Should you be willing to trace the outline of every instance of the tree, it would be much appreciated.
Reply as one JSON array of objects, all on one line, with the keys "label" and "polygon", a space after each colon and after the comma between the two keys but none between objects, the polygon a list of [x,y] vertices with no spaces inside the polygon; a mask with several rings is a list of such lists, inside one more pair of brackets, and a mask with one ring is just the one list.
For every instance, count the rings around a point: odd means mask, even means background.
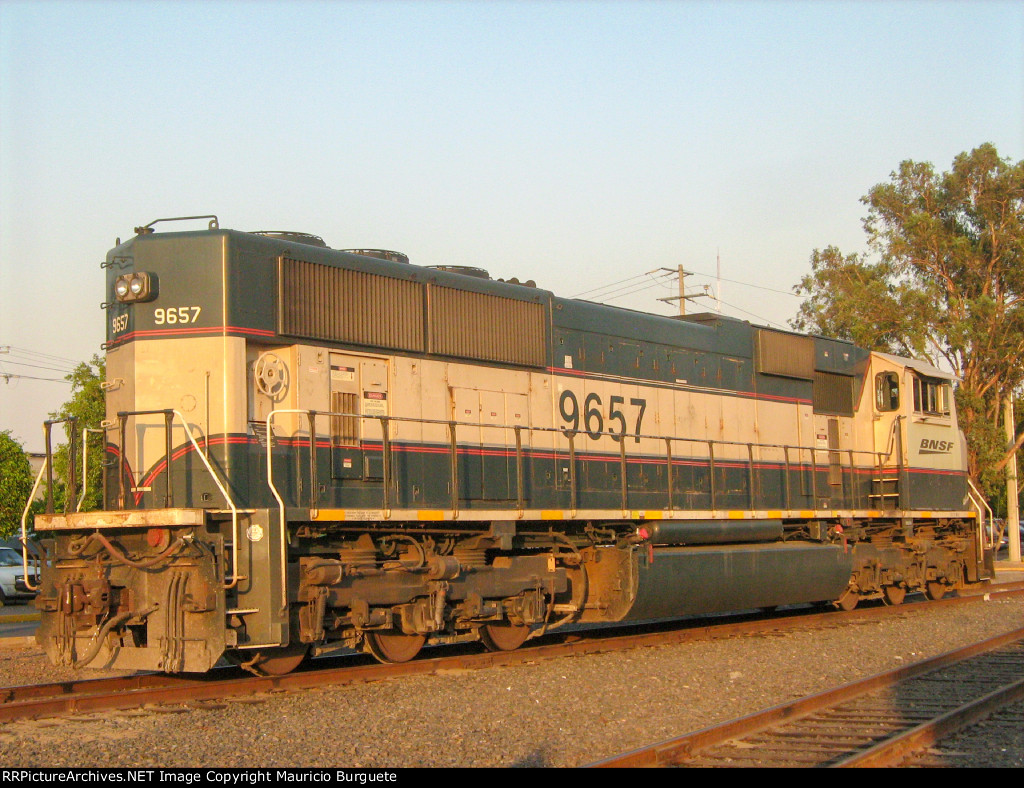
[{"label": "tree", "polygon": [[999,470],[1010,456],[999,426],[1003,400],[1024,382],[1024,163],[1000,158],[994,145],[986,143],[955,158],[950,172],[936,173],[931,163],[904,161],[886,183],[877,184],[862,200],[869,208],[864,227],[876,262],[829,247],[811,256],[812,273],[803,279],[795,292],[808,296],[791,324],[794,328],[851,339],[869,347],[924,358],[950,369],[959,379],[956,394],[960,422],[968,438],[970,473],[989,493],[1000,484]]},{"label": "tree", "polygon": [[[57,412],[49,414],[52,420],[75,419],[76,427],[75,445],[77,454],[75,458],[77,495],[81,496],[83,480],[81,464],[81,431],[85,428],[98,431],[105,416],[105,399],[101,385],[105,378],[105,359],[95,354],[90,362],[79,364],[66,378],[72,385],[72,396]],[[102,463],[104,458],[105,442],[102,432],[91,432],[87,434],[88,446],[87,491],[81,507],[82,512],[102,508]],[[69,500],[67,484],[69,468],[70,441],[58,446],[54,451],[54,469],[55,483],[54,498],[56,511],[74,511],[77,506],[77,500]],[[67,424],[64,431],[66,436],[71,425]],[[58,434],[59,427],[54,427],[54,435]]]},{"label": "tree", "polygon": [[7,539],[20,530],[21,518],[33,485],[33,478],[29,461],[20,443],[13,438],[10,430],[0,431],[0,539]]}]

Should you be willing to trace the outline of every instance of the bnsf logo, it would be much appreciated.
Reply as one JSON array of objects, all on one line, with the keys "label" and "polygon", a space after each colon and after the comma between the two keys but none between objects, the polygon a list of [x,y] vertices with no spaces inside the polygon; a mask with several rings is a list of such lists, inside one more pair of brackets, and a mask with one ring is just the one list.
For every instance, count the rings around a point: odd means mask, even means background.
[{"label": "bnsf logo", "polygon": [[920,454],[938,454],[949,453],[954,444],[952,441],[943,441],[931,439],[922,439],[920,446]]}]

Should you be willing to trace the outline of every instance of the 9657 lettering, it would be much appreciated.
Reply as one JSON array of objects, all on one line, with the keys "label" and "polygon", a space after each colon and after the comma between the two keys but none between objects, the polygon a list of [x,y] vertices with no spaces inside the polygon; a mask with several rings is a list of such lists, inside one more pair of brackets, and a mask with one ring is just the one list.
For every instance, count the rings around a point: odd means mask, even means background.
[{"label": "9657 lettering", "polygon": [[630,398],[629,405],[631,410],[630,419],[633,423],[633,431],[628,431],[624,397],[616,395],[610,396],[607,414],[607,432],[606,427],[604,406],[599,394],[591,393],[584,398],[582,413],[576,393],[570,390],[564,390],[559,399],[560,416],[568,426],[562,429],[566,435],[579,433],[581,425],[590,438],[596,440],[607,434],[617,441],[623,440],[629,434],[638,443],[640,439],[642,421],[647,404],[646,400],[641,398]]}]

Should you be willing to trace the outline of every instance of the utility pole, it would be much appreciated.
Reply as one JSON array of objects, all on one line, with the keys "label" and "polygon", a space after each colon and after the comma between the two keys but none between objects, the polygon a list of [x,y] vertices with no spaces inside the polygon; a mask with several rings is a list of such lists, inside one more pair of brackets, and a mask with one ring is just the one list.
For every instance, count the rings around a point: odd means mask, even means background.
[{"label": "utility pole", "polygon": [[[1016,452],[1014,452],[1006,466],[1007,502],[1007,527],[1009,546],[1009,559],[1013,562],[1021,562],[1020,520],[1017,477],[1018,467]],[[1009,446],[1013,447],[1015,440],[1015,425],[1014,408],[1011,394],[1006,396],[1004,411],[1004,425],[1005,433]]]},{"label": "utility pole", "polygon": [[[708,288],[706,285],[703,293],[696,293],[686,294],[685,289],[685,277],[692,275],[690,272],[686,272],[683,266],[679,265],[676,270],[678,281],[678,295],[660,298],[659,301],[668,302],[678,301],[679,313],[680,317],[686,315],[686,301],[694,299],[708,295]],[[672,272],[672,269],[666,268],[661,268],[662,271]]]}]

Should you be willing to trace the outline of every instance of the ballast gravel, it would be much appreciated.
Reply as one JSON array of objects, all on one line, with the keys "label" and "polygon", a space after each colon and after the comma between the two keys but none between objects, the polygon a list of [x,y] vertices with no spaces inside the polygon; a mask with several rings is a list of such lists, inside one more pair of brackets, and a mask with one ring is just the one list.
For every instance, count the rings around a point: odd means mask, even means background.
[{"label": "ballast gravel", "polygon": [[[86,715],[0,724],[0,767],[249,767],[405,768],[414,767],[576,767],[935,655],[1024,625],[1024,601],[1020,598],[913,612],[909,609],[886,620],[867,620],[820,629],[742,636],[715,641],[640,648],[619,652],[545,660],[526,665],[402,678],[378,683],[269,694],[191,706]],[[0,684],[7,686],[82,677],[82,672],[52,668],[37,648],[0,647]],[[992,728],[972,766],[1024,766],[1024,743]]]}]

